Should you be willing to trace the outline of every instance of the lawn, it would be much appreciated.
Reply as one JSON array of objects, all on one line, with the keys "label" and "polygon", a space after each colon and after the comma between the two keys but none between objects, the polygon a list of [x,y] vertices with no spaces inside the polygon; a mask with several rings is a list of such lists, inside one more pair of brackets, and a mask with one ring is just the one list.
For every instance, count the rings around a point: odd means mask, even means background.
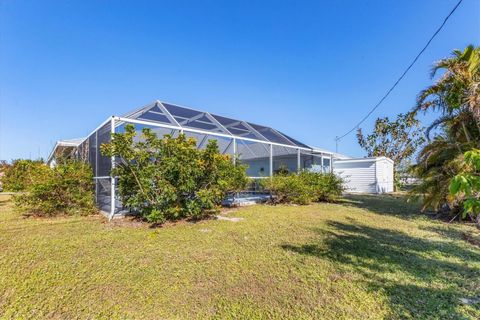
[{"label": "lawn", "polygon": [[272,319],[368,319],[399,318],[480,319],[480,304],[462,304],[459,298],[474,298],[480,296],[480,234],[472,225],[448,224],[419,215],[418,207],[393,196],[351,196],[340,204],[318,204],[306,206],[254,206],[231,211],[226,216],[244,218],[240,221],[211,220],[194,223],[184,222],[155,229],[134,221],[107,223],[100,217],[24,218],[14,211],[7,196],[0,196],[0,318],[134,318],[157,319],[161,318]]}]

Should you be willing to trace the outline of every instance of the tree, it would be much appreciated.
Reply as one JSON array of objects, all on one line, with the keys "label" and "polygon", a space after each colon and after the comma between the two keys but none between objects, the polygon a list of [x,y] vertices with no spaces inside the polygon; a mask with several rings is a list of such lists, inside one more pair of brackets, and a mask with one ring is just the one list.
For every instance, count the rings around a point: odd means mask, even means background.
[{"label": "tree", "polygon": [[113,133],[111,142],[101,146],[101,150],[104,155],[116,157],[117,163],[111,174],[119,177],[118,182],[118,189],[122,202],[125,207],[137,212],[148,221],[155,223],[161,223],[167,220],[175,220],[183,218],[199,218],[214,212],[227,192],[244,189],[248,181],[244,165],[234,164],[230,156],[219,153],[216,140],[210,140],[205,150],[198,150],[194,139],[181,134],[177,138],[167,134],[161,139],[148,128],[142,129],[141,139],[136,138],[137,133],[133,125],[126,125],[124,133]]},{"label": "tree", "polygon": [[384,156],[392,159],[395,163],[395,180],[397,187],[400,181],[399,173],[407,166],[409,160],[413,155],[419,146],[425,141],[422,129],[419,122],[414,113],[407,113],[405,114],[399,114],[394,121],[390,121],[388,117],[379,118],[375,121],[375,125],[372,133],[366,136],[362,132],[361,128],[358,129],[357,134],[358,143],[367,153],[368,157],[375,157]]},{"label": "tree", "polygon": [[469,216],[472,220],[476,220],[477,225],[480,229],[480,149],[473,149],[473,150],[466,152],[464,156],[464,165],[460,173],[455,176],[451,181],[449,186],[450,194],[456,198],[456,200],[462,202],[463,209],[462,214],[462,218]]},{"label": "tree", "polygon": [[446,134],[441,135],[437,135],[426,145],[420,150],[417,156],[417,163],[410,167],[409,171],[416,177],[420,178],[420,182],[413,187],[410,194],[413,199],[422,199],[422,210],[432,209],[437,211],[442,208],[447,208],[452,209],[454,205],[450,196],[448,187],[450,180],[459,172],[460,162],[455,160],[459,152],[457,142]]},{"label": "tree", "polygon": [[432,110],[441,112],[442,116],[432,123],[428,129],[430,130],[446,123],[457,126],[455,133],[461,130],[465,140],[469,141],[479,133],[480,127],[480,47],[476,47],[469,45],[462,51],[458,50],[454,50],[451,57],[442,59],[434,64],[431,74],[432,79],[438,72],[443,72],[443,75],[432,85],[420,92],[414,112]]},{"label": "tree", "polygon": [[420,92],[417,100],[417,104],[413,111],[415,113],[421,111],[425,112],[430,111],[439,111],[442,115],[427,128],[427,137],[430,137],[430,132],[434,129],[439,128],[455,138],[459,143],[466,144],[468,149],[478,145],[480,133],[480,48],[471,45],[466,47],[463,51],[458,50],[454,50],[451,57],[440,60],[433,66],[431,74],[432,79],[438,72],[443,72],[442,76],[432,85]]},{"label": "tree", "polygon": [[[475,148],[480,148],[480,63],[480,47],[469,46],[462,51],[456,49],[450,57],[438,61],[433,67],[431,76],[433,77],[440,72],[444,72],[437,81],[419,94],[413,113],[433,111],[440,112],[440,116],[426,130],[428,141],[419,153],[416,165],[412,166],[411,172],[420,178],[421,183],[412,190],[413,195],[422,197],[424,204],[424,209],[431,208],[435,210],[445,207],[452,209],[463,205],[449,191],[448,187],[450,180],[462,171],[462,159],[464,153]],[[430,137],[433,131],[434,136]]]}]

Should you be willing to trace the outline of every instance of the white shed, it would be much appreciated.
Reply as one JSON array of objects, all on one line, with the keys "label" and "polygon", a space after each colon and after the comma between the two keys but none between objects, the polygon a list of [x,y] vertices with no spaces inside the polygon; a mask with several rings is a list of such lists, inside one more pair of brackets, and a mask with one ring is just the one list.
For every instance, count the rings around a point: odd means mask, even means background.
[{"label": "white shed", "polygon": [[372,158],[335,159],[333,165],[333,171],[345,180],[346,191],[354,193],[385,193],[394,191],[394,175],[393,177],[394,162],[390,159],[386,157],[376,157]]}]

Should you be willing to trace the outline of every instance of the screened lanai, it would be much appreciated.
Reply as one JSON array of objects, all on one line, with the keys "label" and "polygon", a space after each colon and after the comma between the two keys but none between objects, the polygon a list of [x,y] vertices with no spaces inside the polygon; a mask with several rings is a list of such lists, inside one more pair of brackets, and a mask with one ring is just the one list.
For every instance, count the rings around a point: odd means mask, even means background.
[{"label": "screened lanai", "polygon": [[[232,155],[232,161],[238,161],[247,166],[247,175],[254,178],[263,178],[271,176],[279,169],[287,169],[291,172],[306,169],[325,172],[331,170],[332,153],[324,150],[318,150],[300,142],[270,127],[230,118],[169,103],[159,101],[155,101],[123,116],[112,116],[105,121],[76,147],[75,156],[89,162],[94,172],[96,200],[100,209],[108,213],[111,217],[122,210],[122,205],[115,195],[115,178],[110,176],[110,170],[115,164],[115,159],[103,156],[100,151],[100,145],[109,141],[112,133],[120,133],[124,131],[125,124],[133,124],[138,133],[144,128],[149,128],[160,136],[167,134],[174,136],[182,133],[189,137],[194,137],[198,148],[204,148],[209,140],[216,139],[221,153]],[[55,161],[55,148],[49,158],[49,162]],[[137,139],[141,139],[141,135],[137,134]]]}]

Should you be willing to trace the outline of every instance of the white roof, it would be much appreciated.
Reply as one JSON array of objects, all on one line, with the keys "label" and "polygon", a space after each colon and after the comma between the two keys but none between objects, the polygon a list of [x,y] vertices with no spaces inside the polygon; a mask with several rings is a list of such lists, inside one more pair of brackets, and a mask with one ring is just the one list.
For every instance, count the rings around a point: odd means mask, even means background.
[{"label": "white roof", "polygon": [[73,146],[75,147],[80,145],[86,138],[74,138],[76,139],[61,140],[57,141],[56,147],[57,146]]},{"label": "white roof", "polygon": [[56,142],[56,143],[53,149],[49,155],[47,159],[47,163],[51,163],[50,162],[53,158],[55,151],[58,147],[77,147],[87,138],[76,138],[74,139],[60,140]]},{"label": "white roof", "polygon": [[336,159],[348,159],[352,158],[346,155],[330,151],[326,149],[313,146],[310,146],[311,149],[315,152],[319,152],[328,154],[332,154],[332,156]]},{"label": "white roof", "polygon": [[394,164],[394,161],[391,159],[387,157],[383,156],[379,157],[374,157],[356,158],[338,159],[334,160],[337,162],[344,162],[342,163],[351,162],[373,162],[381,160],[385,160]]}]

